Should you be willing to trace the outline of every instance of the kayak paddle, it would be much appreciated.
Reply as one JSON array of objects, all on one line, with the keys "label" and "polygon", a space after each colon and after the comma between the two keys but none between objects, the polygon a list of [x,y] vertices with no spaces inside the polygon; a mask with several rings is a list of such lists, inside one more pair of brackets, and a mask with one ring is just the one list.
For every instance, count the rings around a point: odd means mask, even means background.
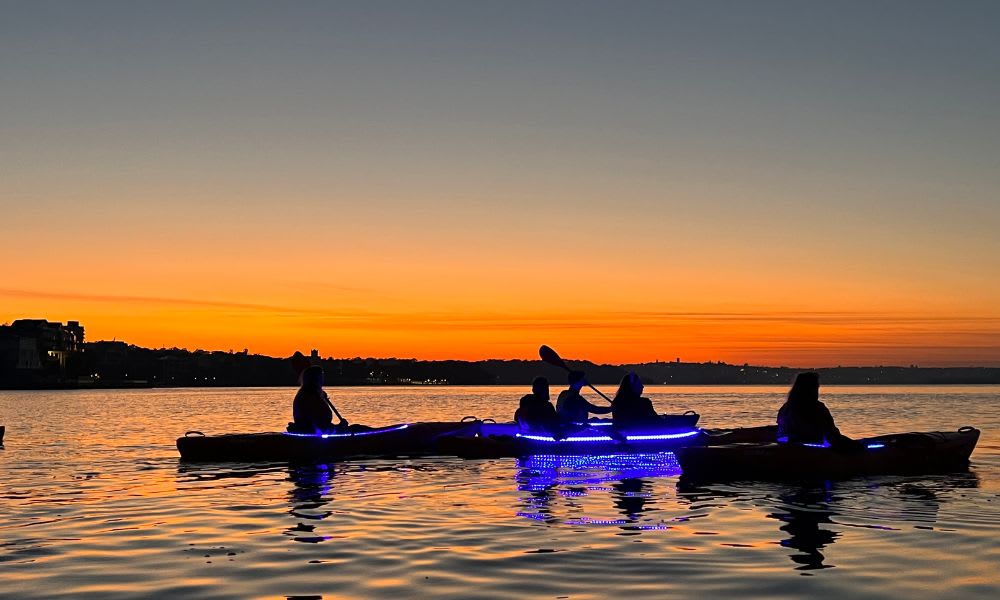
[{"label": "kayak paddle", "polygon": [[[569,372],[570,368],[554,349],[546,345],[542,345],[539,350],[540,359],[549,364],[563,369]],[[610,403],[612,403],[611,399],[588,382],[587,386],[603,398]]]}]

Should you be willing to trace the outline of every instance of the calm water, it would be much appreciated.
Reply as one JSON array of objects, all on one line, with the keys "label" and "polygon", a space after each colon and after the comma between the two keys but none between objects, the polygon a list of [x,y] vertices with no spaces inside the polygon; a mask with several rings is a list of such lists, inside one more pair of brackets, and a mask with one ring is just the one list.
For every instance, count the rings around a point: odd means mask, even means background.
[{"label": "calm water", "polygon": [[[187,466],[179,464],[173,440],[190,428],[213,432],[280,430],[288,419],[292,389],[214,389],[30,392],[0,392],[0,424],[7,425],[6,448],[0,451],[0,597],[273,597],[319,595],[329,598],[412,597],[491,598],[504,597],[563,598],[716,596],[775,597],[825,596],[938,598],[1000,596],[1000,386],[967,387],[824,387],[823,395],[845,433],[857,435],[977,426],[984,430],[969,472],[942,476],[859,479],[816,488],[751,482],[690,489],[678,485],[679,470],[671,453],[630,458],[487,460],[433,459],[355,462],[300,468],[279,464]],[[333,400],[352,421],[376,424],[413,420],[451,420],[462,415],[508,418],[521,389],[477,388],[332,388]],[[706,427],[771,422],[785,390],[777,388],[654,387],[647,390],[660,409],[698,409]]]}]

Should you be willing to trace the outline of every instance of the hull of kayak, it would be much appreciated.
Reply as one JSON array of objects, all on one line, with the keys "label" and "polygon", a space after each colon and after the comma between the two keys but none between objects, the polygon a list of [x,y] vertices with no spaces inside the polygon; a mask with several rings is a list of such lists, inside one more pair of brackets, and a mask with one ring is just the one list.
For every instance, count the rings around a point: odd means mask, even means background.
[{"label": "hull of kayak", "polygon": [[677,457],[686,479],[747,479],[794,480],[839,479],[869,475],[947,472],[967,467],[970,456],[979,438],[980,430],[969,427],[955,432],[908,433],[882,436],[860,440],[863,448],[855,452],[844,452],[825,447],[773,443],[763,444],[735,444],[707,447],[691,447],[678,450]]},{"label": "hull of kayak", "polygon": [[352,427],[350,432],[321,435],[278,432],[215,435],[211,436],[189,434],[176,440],[181,460],[202,462],[231,461],[241,462],[338,460],[347,458],[413,456],[427,455],[435,451],[437,437],[459,433],[478,424],[467,422],[427,422],[372,428]]},{"label": "hull of kayak", "polygon": [[709,430],[697,429],[691,424],[681,427],[664,428],[657,431],[648,430],[640,432],[619,432],[601,424],[570,433],[558,440],[549,435],[535,435],[522,433],[515,423],[483,424],[474,435],[463,434],[441,437],[438,441],[438,453],[472,459],[508,457],[519,457],[542,454],[551,455],[585,455],[664,452],[691,445],[744,442],[748,441],[763,442],[774,440],[777,427],[768,426],[729,430]]}]

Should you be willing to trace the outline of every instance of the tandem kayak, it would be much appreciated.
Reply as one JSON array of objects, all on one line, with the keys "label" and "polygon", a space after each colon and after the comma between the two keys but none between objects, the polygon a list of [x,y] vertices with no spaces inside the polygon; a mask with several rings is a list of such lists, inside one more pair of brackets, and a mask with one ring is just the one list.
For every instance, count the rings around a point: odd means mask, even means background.
[{"label": "tandem kayak", "polygon": [[315,434],[276,432],[242,434],[204,435],[199,432],[189,432],[183,437],[177,439],[177,447],[182,460],[203,462],[226,461],[249,462],[272,461],[306,461],[369,457],[417,456],[434,453],[436,441],[441,436],[460,433],[478,425],[478,421],[426,422],[393,425],[371,428],[352,424],[346,432]]},{"label": "tandem kayak", "polygon": [[965,468],[980,436],[980,430],[970,427],[964,427],[954,432],[921,432],[886,435],[859,440],[862,449],[851,452],[838,451],[826,446],[781,443],[731,444],[706,447],[690,447],[678,449],[676,454],[686,479],[747,479],[794,480],[838,479],[869,475],[945,472]]},{"label": "tandem kayak", "polygon": [[473,459],[480,458],[518,457],[534,455],[584,455],[661,452],[674,450],[684,446],[716,443],[761,442],[773,440],[776,434],[776,426],[767,426],[728,430],[708,430],[696,428],[698,415],[679,415],[666,420],[664,426],[640,431],[620,431],[614,428],[610,421],[592,420],[557,440],[554,436],[524,433],[516,423],[483,423],[469,431],[440,437],[437,443],[439,453]]}]

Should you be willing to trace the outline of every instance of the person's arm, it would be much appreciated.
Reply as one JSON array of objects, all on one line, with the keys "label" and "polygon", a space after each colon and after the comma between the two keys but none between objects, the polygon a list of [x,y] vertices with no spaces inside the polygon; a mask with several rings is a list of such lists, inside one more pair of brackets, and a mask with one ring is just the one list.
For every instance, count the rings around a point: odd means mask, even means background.
[{"label": "person's arm", "polygon": [[839,431],[829,410],[821,401],[817,413],[817,418],[822,427],[825,436],[830,443],[837,441],[853,441]]},{"label": "person's arm", "polygon": [[838,434],[840,433],[834,422],[832,415],[827,407],[822,402],[818,402],[816,408],[816,421],[817,423],[825,434]]},{"label": "person's arm", "polygon": [[589,413],[598,414],[607,414],[612,412],[612,406],[601,406],[595,405],[583,398],[583,401]]},{"label": "person's arm", "polygon": [[656,410],[651,400],[645,397],[641,397],[640,399],[642,402],[643,410],[649,418],[659,418],[660,416]]}]

